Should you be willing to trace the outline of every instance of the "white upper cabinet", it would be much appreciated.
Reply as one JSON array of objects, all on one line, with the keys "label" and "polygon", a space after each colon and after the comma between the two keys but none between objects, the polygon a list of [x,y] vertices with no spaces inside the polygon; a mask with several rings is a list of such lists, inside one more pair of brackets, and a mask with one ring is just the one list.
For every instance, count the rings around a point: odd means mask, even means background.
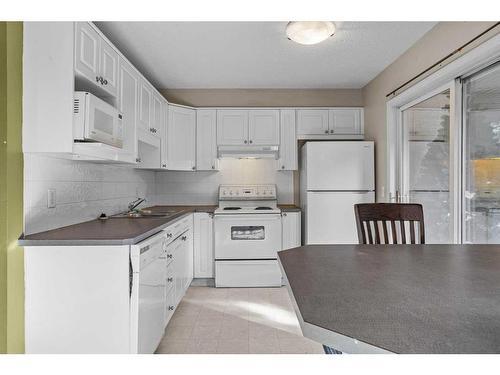
[{"label": "white upper cabinet", "polygon": [[331,109],[329,112],[329,128],[330,134],[363,134],[362,123],[362,109]]},{"label": "white upper cabinet", "polygon": [[311,135],[328,134],[329,130],[329,114],[327,109],[298,109],[297,112],[297,130],[298,134],[305,135]]},{"label": "white upper cabinet", "polygon": [[363,108],[331,108],[329,109],[297,109],[297,131],[299,139],[319,139],[328,135],[330,139],[362,139],[364,131],[363,122]]},{"label": "white upper cabinet", "polygon": [[123,59],[120,59],[119,71],[118,75],[120,91],[119,92],[119,109],[123,116],[122,122],[123,128],[123,147],[130,155],[133,161],[135,160],[137,151],[136,121],[137,119],[138,90],[140,80],[139,75],[135,69]]},{"label": "white upper cabinet", "polygon": [[77,22],[75,33],[75,67],[76,73],[97,85],[96,86],[112,96],[116,97],[118,93],[118,74],[119,58],[116,50],[100,37],[96,30],[88,22]]},{"label": "white upper cabinet", "polygon": [[248,144],[248,110],[217,110],[217,145],[241,145]]},{"label": "white upper cabinet", "polygon": [[261,110],[249,110],[249,119],[248,142],[252,145],[278,145],[280,138],[280,114],[279,110],[268,110],[265,109]]},{"label": "white upper cabinet", "polygon": [[75,39],[75,68],[77,72],[94,82],[99,79],[99,59],[100,37],[96,31],[86,22],[76,22]]},{"label": "white upper cabinet", "polygon": [[225,109],[217,111],[217,145],[222,146],[257,145],[255,146],[266,145],[279,145],[280,135],[280,125],[279,110],[258,109],[254,110]]},{"label": "white upper cabinet", "polygon": [[160,137],[162,133],[163,113],[164,112],[163,103],[165,101],[160,95],[153,91],[152,99],[151,118],[151,122],[149,130],[154,136]]},{"label": "white upper cabinet", "polygon": [[103,77],[99,81],[105,91],[114,96],[116,96],[118,89],[118,74],[119,58],[118,54],[113,47],[109,45],[105,40],[101,40],[100,49],[100,77]]},{"label": "white upper cabinet", "polygon": [[216,125],[217,115],[215,109],[200,109],[196,111],[196,170],[218,170],[217,147],[217,138],[216,140],[217,129]]},{"label": "white upper cabinet", "polygon": [[152,91],[149,85],[145,80],[141,79],[139,94],[138,128],[143,131],[150,132],[151,124]]},{"label": "white upper cabinet", "polygon": [[168,105],[168,111],[167,132],[166,137],[167,141],[166,152],[166,168],[170,170],[196,170],[195,149],[196,115],[195,110],[188,108],[171,105]]},{"label": "white upper cabinet", "polygon": [[280,141],[279,158],[277,161],[277,170],[298,170],[297,149],[296,118],[296,112],[292,109],[285,109],[280,111],[281,124],[280,127]]}]

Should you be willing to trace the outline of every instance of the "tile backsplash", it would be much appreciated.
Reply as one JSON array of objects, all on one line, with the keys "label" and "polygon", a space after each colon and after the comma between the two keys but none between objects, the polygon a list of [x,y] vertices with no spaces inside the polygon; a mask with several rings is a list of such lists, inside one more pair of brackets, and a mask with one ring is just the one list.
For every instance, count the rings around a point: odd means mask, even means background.
[{"label": "tile backsplash", "polygon": [[[147,204],[155,204],[155,171],[136,170],[128,166],[109,165],[61,159],[31,154],[24,154],[24,178],[25,182],[24,191],[25,234],[29,234],[69,225],[93,219],[103,212],[109,215],[123,211],[127,209],[127,204],[138,196],[148,198]],[[56,208],[47,208],[47,201],[48,189],[56,189]]]},{"label": "tile backsplash", "polygon": [[219,160],[220,171],[215,172],[211,171],[183,172],[174,171],[156,172],[156,192],[158,200],[164,204],[218,204],[218,185],[223,184],[276,184],[278,192],[278,202],[284,204],[293,203],[294,199],[293,192],[293,171],[276,171],[275,160],[263,159],[239,159],[225,158]]},{"label": "tile backsplash", "polygon": [[[220,171],[194,172],[168,171],[158,172],[134,169],[129,166],[111,165],[61,159],[31,154],[24,154],[24,176],[25,182],[24,193],[25,233],[29,234],[56,228],[94,219],[103,212],[109,215],[121,212],[127,209],[127,204],[138,197],[147,197],[146,205],[162,204],[167,205],[185,204],[189,205],[204,204],[217,204],[218,186],[222,184],[277,184],[278,200],[281,204],[293,203],[293,171],[276,171],[275,161],[263,159],[220,159]],[[56,189],[56,208],[47,208],[48,189]]]}]

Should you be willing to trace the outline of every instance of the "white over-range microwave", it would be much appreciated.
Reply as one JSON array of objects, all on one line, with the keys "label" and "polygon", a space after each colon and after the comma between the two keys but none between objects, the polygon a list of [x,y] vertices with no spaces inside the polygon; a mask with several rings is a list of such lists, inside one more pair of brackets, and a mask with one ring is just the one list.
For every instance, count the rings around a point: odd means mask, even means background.
[{"label": "white over-range microwave", "polygon": [[74,137],[76,141],[87,141],[104,143],[115,147],[122,148],[123,144],[122,114],[116,108],[89,92],[78,91],[74,93],[73,119]]}]

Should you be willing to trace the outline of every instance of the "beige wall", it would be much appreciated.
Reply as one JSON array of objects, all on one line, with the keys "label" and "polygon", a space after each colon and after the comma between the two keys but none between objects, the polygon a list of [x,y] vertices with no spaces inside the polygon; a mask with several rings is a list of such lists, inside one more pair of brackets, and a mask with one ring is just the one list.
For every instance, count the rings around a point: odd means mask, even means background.
[{"label": "beige wall", "polygon": [[363,102],[362,97],[362,93],[360,89],[164,89],[160,92],[172,103],[201,107],[222,106],[239,106],[243,107],[250,106],[263,107],[284,106],[340,106],[351,107],[362,106]]},{"label": "beige wall", "polygon": [[378,200],[384,200],[382,193],[386,188],[386,110],[386,95],[468,42],[496,23],[493,22],[440,22],[403,54],[363,88],[363,101],[365,109],[365,130],[366,138],[376,142],[376,174],[377,196]]}]

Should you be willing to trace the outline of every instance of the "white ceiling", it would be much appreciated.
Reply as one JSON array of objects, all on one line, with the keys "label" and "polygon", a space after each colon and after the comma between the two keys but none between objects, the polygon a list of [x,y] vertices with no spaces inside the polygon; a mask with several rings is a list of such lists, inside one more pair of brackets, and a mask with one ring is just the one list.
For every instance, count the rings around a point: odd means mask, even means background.
[{"label": "white ceiling", "polygon": [[105,35],[159,88],[361,88],[404,52],[434,26],[435,22],[348,22],[338,23],[335,35],[326,41],[317,45],[307,46],[296,44],[285,37],[286,22],[95,22]]}]

